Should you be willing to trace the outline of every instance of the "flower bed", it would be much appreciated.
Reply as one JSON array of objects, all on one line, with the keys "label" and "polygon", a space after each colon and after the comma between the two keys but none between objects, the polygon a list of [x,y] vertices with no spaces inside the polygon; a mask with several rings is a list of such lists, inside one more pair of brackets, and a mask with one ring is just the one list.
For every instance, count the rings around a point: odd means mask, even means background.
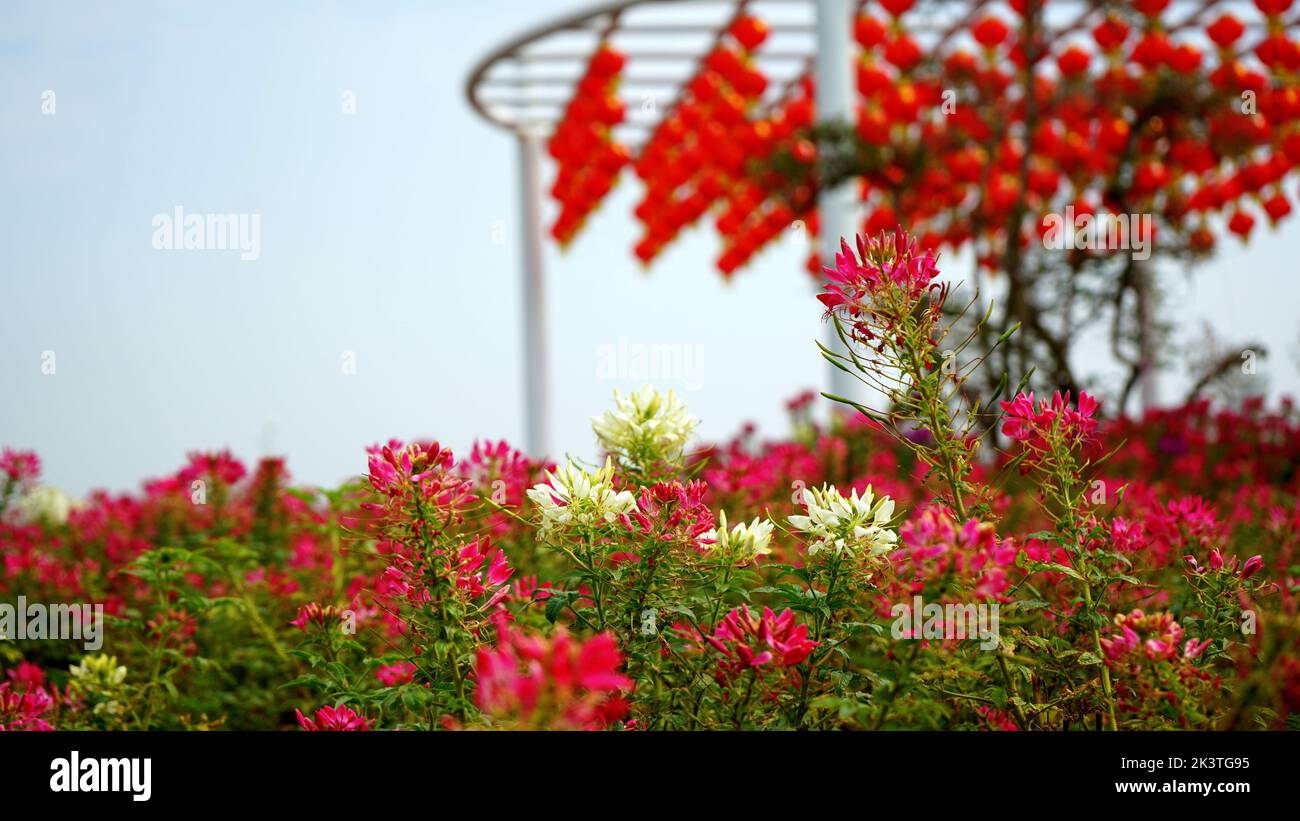
[{"label": "flower bed", "polygon": [[597,464],[534,462],[503,442],[481,442],[460,456],[431,441],[371,447],[366,476],[331,490],[293,486],[282,460],[266,459],[249,471],[229,453],[194,454],[182,469],[129,495],[97,493],[77,504],[40,483],[37,455],[5,449],[0,464],[0,602],[103,604],[103,647],[39,638],[0,643],[0,729],[694,729],[890,728],[1005,729],[1287,728],[1300,706],[1295,546],[1300,532],[1300,423],[1289,404],[1271,413],[1257,400],[1235,410],[1198,403],[1132,418],[1113,418],[1089,395],[1040,397],[1015,389],[981,403],[965,395],[966,377],[989,357],[955,341],[933,261],[900,232],[845,248],[823,299],[849,350],[823,354],[883,392],[885,408],[845,401],[851,412],[814,424],[808,396],[791,402],[795,435],[761,443],[749,429],[729,442],[700,446],[693,437],[696,421],[674,395],[646,389],[622,396],[592,425],[603,455]]}]

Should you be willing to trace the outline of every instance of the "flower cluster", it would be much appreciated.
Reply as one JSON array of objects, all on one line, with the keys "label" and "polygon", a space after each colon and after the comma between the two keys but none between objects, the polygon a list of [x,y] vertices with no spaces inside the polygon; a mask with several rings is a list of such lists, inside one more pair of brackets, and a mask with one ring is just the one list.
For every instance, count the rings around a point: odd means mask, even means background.
[{"label": "flower cluster", "polygon": [[1258,554],[1252,556],[1239,565],[1239,558],[1234,556],[1226,559],[1220,550],[1216,548],[1211,551],[1207,565],[1201,566],[1194,555],[1188,555],[1184,557],[1194,573],[1201,575],[1212,572],[1224,571],[1236,575],[1243,580],[1250,578],[1264,566],[1263,557]]},{"label": "flower cluster", "polygon": [[938,297],[931,306],[931,314],[938,310],[945,292],[942,285],[931,285],[939,273],[932,251],[919,252],[915,240],[899,227],[892,233],[883,232],[869,239],[859,234],[857,238],[857,255],[841,239],[841,252],[835,256],[836,267],[825,269],[828,283],[818,298],[826,307],[828,314],[839,314],[848,320],[854,337],[867,344],[880,337],[893,335],[905,318],[911,316],[921,296],[933,287],[937,289]]},{"label": "flower cluster", "polygon": [[48,485],[37,485],[26,492],[18,504],[23,517],[29,521],[48,521],[57,525],[66,522],[70,513],[77,504],[76,500],[59,488]]},{"label": "flower cluster", "polygon": [[216,452],[194,452],[189,454],[189,464],[177,475],[183,484],[187,484],[199,480],[211,479],[222,485],[233,485],[243,478],[247,472],[246,467],[227,450]]},{"label": "flower cluster", "polygon": [[614,395],[615,407],[592,420],[592,426],[599,442],[607,451],[619,455],[631,464],[646,467],[659,463],[675,464],[679,462],[698,422],[672,390],[665,395],[659,393],[649,386],[645,386],[624,396],[616,389]]},{"label": "flower cluster", "polygon": [[49,731],[55,729],[44,716],[54,707],[54,700],[43,687],[31,687],[23,689],[14,689],[9,682],[0,683],[0,731]]},{"label": "flower cluster", "polygon": [[910,237],[899,225],[892,234],[885,232],[870,238],[860,235],[856,237],[857,255],[841,238],[841,251],[835,257],[836,267],[825,269],[831,283],[818,298],[831,310],[844,306],[852,314],[867,309],[864,301],[886,289],[900,288],[912,299],[919,297],[939,273],[933,251],[918,252],[915,239]]},{"label": "flower cluster", "polygon": [[300,727],[307,731],[369,731],[372,727],[373,721],[360,715],[347,705],[340,705],[336,707],[324,706],[317,710],[312,718],[308,718],[299,710],[295,709],[295,716]]},{"label": "flower cluster", "polygon": [[1099,403],[1085,391],[1080,393],[1076,408],[1070,406],[1070,391],[1063,393],[1058,391],[1048,400],[1035,401],[1034,393],[1019,393],[1014,399],[1000,403],[1005,415],[1001,431],[1013,440],[1023,442],[1032,451],[1040,453],[1051,450],[1053,441],[1062,441],[1070,445],[1086,441],[1094,434],[1097,424],[1094,415]]},{"label": "flower cluster", "polygon": [[118,664],[116,656],[101,654],[95,654],[84,657],[80,664],[71,665],[70,670],[73,679],[79,686],[92,690],[113,688],[123,683],[128,673],[127,667]]},{"label": "flower cluster", "polygon": [[456,590],[471,599],[487,598],[483,608],[492,608],[510,593],[508,582],[514,572],[504,552],[492,546],[486,537],[472,539],[447,559],[447,566]]},{"label": "flower cluster", "polygon": [[575,531],[588,531],[603,524],[614,523],[622,515],[632,513],[636,508],[636,497],[629,491],[616,489],[613,483],[614,473],[612,462],[607,458],[605,465],[594,473],[588,473],[571,461],[554,471],[546,471],[546,482],[536,485],[526,493],[540,511],[541,519],[539,538],[543,543],[553,543],[564,538]]},{"label": "flower cluster", "polygon": [[1190,637],[1183,643],[1184,629],[1169,613],[1147,614],[1137,608],[1127,614],[1120,613],[1114,618],[1115,634],[1101,640],[1101,645],[1108,660],[1114,662],[1130,659],[1135,656],[1151,660],[1167,661],[1179,657],[1189,660],[1197,659],[1211,643],[1210,639],[1199,641]]},{"label": "flower cluster", "polygon": [[337,627],[343,617],[343,613],[332,605],[322,605],[315,602],[311,602],[300,607],[295,618],[290,623],[299,630],[307,631],[311,625],[323,628]]},{"label": "flower cluster", "polygon": [[746,670],[760,668],[780,668],[793,667],[804,662],[819,643],[808,638],[808,625],[798,622],[790,609],[786,609],[778,615],[766,607],[758,615],[745,606],[730,611],[707,638],[707,642],[722,655],[718,671],[719,676],[729,679]]},{"label": "flower cluster", "polygon": [[96,715],[107,716],[116,716],[124,710],[122,688],[128,674],[127,667],[118,664],[116,656],[99,653],[83,657],[80,664],[73,665],[68,669],[71,675],[70,688],[77,693],[86,697],[93,705],[92,710]]},{"label": "flower cluster", "polygon": [[[330,491],[292,486],[279,459],[246,469],[224,453],[201,454],[133,494],[93,493],[62,517],[27,515],[19,503],[32,484],[13,490],[0,517],[0,600],[99,601],[115,621],[104,651],[67,668],[69,647],[53,641],[15,644],[22,661],[0,683],[0,727],[7,729],[393,729],[458,728],[799,729],[916,727],[1066,729],[1101,718],[1108,729],[1286,725],[1300,709],[1300,642],[1293,570],[1300,555],[1300,420],[1290,407],[1150,413],[1147,423],[1095,420],[1095,406],[1062,398],[1015,409],[1016,433],[1043,431],[1057,465],[1030,478],[997,467],[1018,456],[1000,454],[960,475],[969,492],[949,494],[930,481],[950,463],[936,457],[953,430],[940,418],[911,439],[868,417],[821,421],[807,415],[795,440],[758,441],[752,428],[675,466],[647,469],[617,454],[590,471],[566,461],[549,473],[502,442],[479,446],[459,463],[440,446],[395,444],[373,450],[369,474]],[[930,640],[899,646],[890,605],[917,598],[944,606],[974,602],[1003,608],[998,648],[1031,661],[1002,673],[996,656],[970,642]],[[5,457],[28,482],[32,460]],[[1244,629],[1242,612],[1258,617],[1257,633]],[[899,685],[899,699],[877,689],[882,681]],[[1114,460],[1093,458],[1128,440]],[[237,662],[250,675],[225,674]]]},{"label": "flower cluster", "polygon": [[626,701],[618,694],[632,687],[632,680],[618,671],[623,662],[615,639],[607,633],[598,634],[584,641],[574,640],[562,626],[550,638],[523,634],[502,621],[498,625],[499,637],[496,647],[479,649],[475,670],[477,685],[477,703],[482,712],[497,721],[535,729],[598,729],[621,718],[627,709]]},{"label": "flower cluster", "polygon": [[0,451],[0,472],[9,482],[18,483],[33,481],[40,476],[41,464],[39,456],[33,451],[21,451],[6,447]]},{"label": "flower cluster", "polygon": [[1014,539],[999,540],[992,524],[971,518],[959,526],[946,509],[932,505],[900,526],[901,547],[889,556],[904,589],[896,592],[903,594],[920,593],[928,583],[941,583],[950,578],[962,579],[974,595],[985,600],[1006,601],[1018,549]]},{"label": "flower cluster", "polygon": [[[471,482],[455,473],[455,457],[451,450],[434,443],[415,443],[404,446],[394,441],[382,447],[372,448],[368,459],[369,481],[373,488],[386,498],[385,504],[366,504],[366,509],[392,520],[409,522],[412,533],[417,536],[441,530],[471,498]],[[416,519],[410,520],[407,516],[412,506],[419,512]]]},{"label": "flower cluster", "polygon": [[705,552],[714,526],[713,514],[703,500],[707,485],[699,481],[684,482],[661,482],[640,489],[635,510],[623,516],[626,526],[633,532],[652,540],[657,545],[677,546],[697,552]]},{"label": "flower cluster", "polygon": [[846,552],[853,556],[876,557],[889,552],[897,542],[897,534],[888,527],[895,511],[895,502],[887,496],[876,497],[869,486],[860,494],[856,489],[846,498],[832,484],[818,489],[804,489],[802,501],[806,514],[788,517],[790,524],[800,532],[808,542],[807,551],[810,556],[815,556],[823,551],[829,551],[837,556]]},{"label": "flower cluster", "polygon": [[728,523],[725,512],[719,512],[716,529],[705,533],[702,538],[710,552],[733,564],[740,565],[750,564],[760,556],[765,556],[771,553],[770,545],[774,528],[773,522],[765,518],[756,517],[748,524],[741,522],[728,529]]}]

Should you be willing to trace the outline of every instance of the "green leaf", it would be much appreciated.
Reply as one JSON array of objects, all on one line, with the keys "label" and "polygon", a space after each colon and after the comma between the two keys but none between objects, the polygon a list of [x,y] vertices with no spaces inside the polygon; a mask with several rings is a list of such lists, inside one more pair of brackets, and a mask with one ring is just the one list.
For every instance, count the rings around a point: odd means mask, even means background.
[{"label": "green leaf", "polygon": [[1013,602],[1008,606],[1008,610],[1029,611],[1043,609],[1051,606],[1049,602],[1041,600],[1025,600]]},{"label": "green leaf", "polygon": [[557,596],[548,597],[544,613],[546,618],[550,623],[554,624],[557,620],[566,603],[563,597]]}]

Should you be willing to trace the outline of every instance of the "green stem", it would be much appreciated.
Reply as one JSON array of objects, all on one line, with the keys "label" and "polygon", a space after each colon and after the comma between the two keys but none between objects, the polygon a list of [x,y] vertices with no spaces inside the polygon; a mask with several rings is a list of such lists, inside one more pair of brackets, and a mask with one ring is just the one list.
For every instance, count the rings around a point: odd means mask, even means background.
[{"label": "green stem", "polygon": [[[1094,620],[1092,625],[1091,632],[1095,652],[1102,661],[1101,677],[1110,728],[1113,732],[1118,730],[1114,701],[1108,667],[1105,662],[1105,657],[1101,646],[1099,633]],[[1091,585],[1085,582],[1084,587],[1085,602],[1091,617],[1093,614],[1093,601],[1091,593]]]}]

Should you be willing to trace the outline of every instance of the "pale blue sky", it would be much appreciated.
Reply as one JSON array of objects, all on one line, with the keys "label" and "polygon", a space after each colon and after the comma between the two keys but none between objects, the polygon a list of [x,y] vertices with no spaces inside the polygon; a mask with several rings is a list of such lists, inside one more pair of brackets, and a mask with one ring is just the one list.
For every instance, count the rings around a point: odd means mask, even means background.
[{"label": "pale blue sky", "polygon": [[[9,2],[0,7],[0,404],[0,443],[39,450],[48,480],[78,494],[96,486],[123,489],[178,467],[188,450],[228,446],[249,461],[269,449],[286,456],[301,481],[331,484],[364,468],[364,445],[390,437],[434,436],[462,450],[476,437],[522,439],[515,150],[511,137],[476,118],[461,89],[474,60],[505,38],[579,5],[567,0],[304,2]],[[548,248],[555,449],[591,456],[589,417],[607,406],[612,389],[636,381],[605,379],[597,351],[619,342],[696,346],[698,371],[659,384],[681,389],[709,438],[724,437],[747,419],[776,434],[786,430],[782,400],[826,377],[814,345],[820,313],[793,242],[771,249],[728,286],[711,270],[718,243],[710,227],[692,231],[643,276],[629,250],[637,234],[629,212],[639,186],[629,175],[566,255]],[[1277,233],[1263,228],[1248,251],[1233,242],[1187,284],[1177,273],[1174,303],[1188,344],[1199,344],[1202,318],[1228,336],[1259,336],[1273,349],[1260,374],[1274,391],[1296,392],[1296,224],[1294,220]],[[242,263],[237,252],[154,250],[151,219],[180,205],[190,212],[260,213],[261,258]],[[356,92],[357,115],[341,114],[342,91]],[[356,352],[356,375],[342,374],[343,351]],[[56,114],[41,114],[43,91],[55,91]],[[56,374],[42,374],[42,352],[55,352]],[[1170,395],[1186,380],[1177,372],[1164,379]],[[508,230],[506,243],[492,242],[498,222]]]}]

